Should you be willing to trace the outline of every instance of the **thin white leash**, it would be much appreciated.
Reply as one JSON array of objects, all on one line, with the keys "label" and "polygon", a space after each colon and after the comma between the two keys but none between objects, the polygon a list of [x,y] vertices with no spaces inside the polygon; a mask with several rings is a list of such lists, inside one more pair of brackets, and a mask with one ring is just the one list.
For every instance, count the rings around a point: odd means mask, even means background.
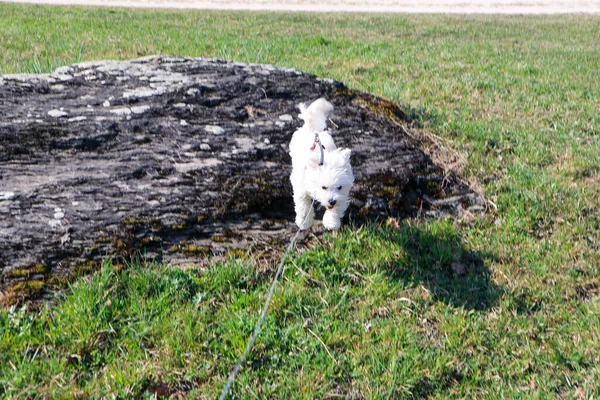
[{"label": "thin white leash", "polygon": [[[281,260],[270,288],[266,301],[252,335],[247,345],[243,354],[240,358],[229,376],[228,380],[219,397],[219,400],[224,400],[228,393],[230,388],[241,368],[245,362],[259,334],[267,312],[278,280],[283,271],[285,261],[291,249],[295,243],[302,228],[299,228],[287,248]],[[319,146],[321,154],[320,157],[320,165],[322,165],[324,156],[322,147],[317,133],[315,133],[315,144]],[[310,211],[306,216],[302,224],[303,227],[310,215]],[[311,209],[313,208],[315,201],[313,198],[311,205]]]},{"label": "thin white leash", "polygon": [[315,132],[315,137],[313,145],[310,149],[312,151],[318,146],[320,151],[320,155],[319,166],[322,166],[324,162],[324,152],[323,150],[324,148],[320,141],[319,137],[317,132]]},{"label": "thin white leash", "polygon": [[[287,248],[281,260],[270,288],[266,301],[252,335],[247,345],[243,354],[233,369],[224,388],[221,393],[219,400],[224,400],[228,392],[243,364],[246,360],[260,332],[262,324],[268,310],[274,291],[276,285],[280,276],[283,271],[284,263],[292,247],[295,243],[302,228],[299,228]],[[307,215],[302,225],[304,225],[310,214]],[[311,209],[314,205],[314,198],[311,205]]]}]

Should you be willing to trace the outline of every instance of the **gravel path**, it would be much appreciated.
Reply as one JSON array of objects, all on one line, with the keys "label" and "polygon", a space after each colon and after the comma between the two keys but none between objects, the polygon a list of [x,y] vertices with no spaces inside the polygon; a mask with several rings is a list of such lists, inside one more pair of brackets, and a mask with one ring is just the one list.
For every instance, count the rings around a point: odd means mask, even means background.
[{"label": "gravel path", "polygon": [[407,13],[436,13],[525,14],[600,13],[600,0],[232,0],[151,0],[147,1],[139,0],[0,0],[0,2],[21,3],[123,7],[167,8],[242,10],[297,11],[344,12],[384,12]]}]

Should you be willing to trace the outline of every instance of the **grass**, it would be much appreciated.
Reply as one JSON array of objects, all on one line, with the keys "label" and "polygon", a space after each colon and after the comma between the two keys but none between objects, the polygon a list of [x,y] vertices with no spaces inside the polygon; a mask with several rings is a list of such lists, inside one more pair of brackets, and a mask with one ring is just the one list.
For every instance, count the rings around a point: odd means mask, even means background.
[{"label": "grass", "polygon": [[[600,65],[600,16],[481,16],[304,14],[66,8],[1,4],[0,9],[0,68],[2,73],[43,72],[78,61],[109,58],[126,59],[153,54],[212,57],[298,68],[391,99],[408,110],[418,128],[434,133],[467,156],[466,172],[498,206],[498,212],[476,219],[429,221],[411,220],[344,230],[292,258],[254,351],[234,385],[234,398],[586,398],[600,397],[600,81],[596,78]],[[108,261],[99,273],[76,282],[58,303],[34,314],[15,308],[0,312],[0,396],[10,398],[51,397],[151,397],[155,394],[214,399],[243,348],[261,307],[274,268],[266,262],[250,257],[216,265],[204,272],[138,263],[114,267]],[[452,263],[466,265],[467,273],[461,277],[452,272]]]}]

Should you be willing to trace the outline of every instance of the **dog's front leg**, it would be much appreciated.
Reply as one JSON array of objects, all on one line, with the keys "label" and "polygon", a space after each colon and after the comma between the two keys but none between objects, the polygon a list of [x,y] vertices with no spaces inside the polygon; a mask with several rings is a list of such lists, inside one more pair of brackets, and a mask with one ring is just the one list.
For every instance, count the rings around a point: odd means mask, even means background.
[{"label": "dog's front leg", "polygon": [[326,210],[323,216],[323,220],[322,220],[324,228],[328,230],[336,230],[340,228],[341,224],[341,216],[340,216],[333,210]]},{"label": "dog's front leg", "polygon": [[302,230],[307,230],[311,228],[313,224],[314,216],[314,211],[311,198],[305,195],[294,196],[294,198],[296,217],[295,221],[298,227]]},{"label": "dog's front leg", "polygon": [[349,205],[349,201],[339,201],[337,205],[331,210],[327,209],[323,216],[323,225],[325,229],[331,230],[335,230],[339,229],[341,225],[341,221]]}]

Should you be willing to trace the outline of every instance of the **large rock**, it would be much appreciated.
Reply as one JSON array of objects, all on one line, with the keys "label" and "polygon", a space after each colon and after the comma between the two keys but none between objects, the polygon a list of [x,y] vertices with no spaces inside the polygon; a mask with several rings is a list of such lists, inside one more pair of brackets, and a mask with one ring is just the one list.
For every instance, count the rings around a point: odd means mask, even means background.
[{"label": "large rock", "polygon": [[124,256],[140,252],[148,257],[176,263],[189,262],[242,248],[283,242],[294,229],[287,146],[293,131],[299,126],[296,105],[324,96],[336,106],[330,126],[338,146],[351,147],[356,182],[346,223],[381,217],[458,212],[463,208],[480,209],[484,202],[443,166],[432,162],[432,151],[442,149],[431,141],[406,130],[406,116],[396,105],[371,95],[350,90],[342,84],[297,71],[264,65],[249,65],[202,59],[176,59],[155,57],[126,62],[92,62],[63,67],[48,75],[8,75],[0,78],[0,270],[5,299],[14,300],[16,291],[8,288],[15,283],[26,293],[64,276],[92,268],[105,256]]}]

